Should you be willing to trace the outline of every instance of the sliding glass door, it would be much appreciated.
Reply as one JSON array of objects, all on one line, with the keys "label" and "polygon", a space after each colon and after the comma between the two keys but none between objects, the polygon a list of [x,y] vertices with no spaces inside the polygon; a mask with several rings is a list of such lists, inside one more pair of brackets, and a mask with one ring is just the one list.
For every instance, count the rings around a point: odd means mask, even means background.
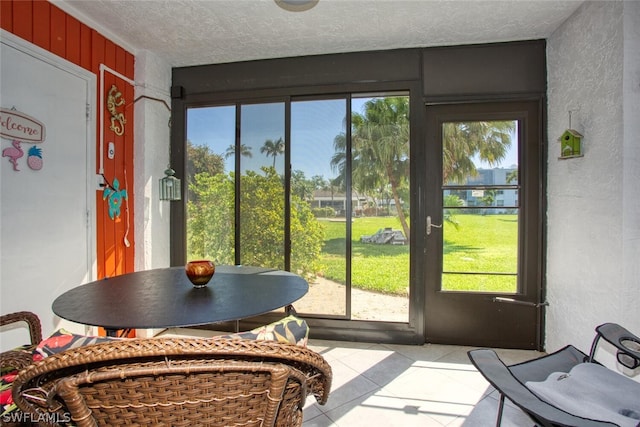
[{"label": "sliding glass door", "polygon": [[219,264],[241,264],[286,269],[306,277],[310,285],[309,293],[295,305],[298,312],[313,317],[407,323],[409,318],[410,235],[409,216],[409,98],[407,93],[348,95],[318,99],[288,99],[281,102],[242,104],[191,108],[187,109],[187,259],[208,258]]}]

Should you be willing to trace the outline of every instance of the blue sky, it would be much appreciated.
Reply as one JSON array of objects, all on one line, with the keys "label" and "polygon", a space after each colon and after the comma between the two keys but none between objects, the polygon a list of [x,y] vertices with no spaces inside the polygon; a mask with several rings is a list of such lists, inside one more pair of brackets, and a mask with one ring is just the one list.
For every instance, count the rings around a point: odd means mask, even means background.
[{"label": "blue sky", "polygon": [[[325,179],[334,177],[335,173],[331,170],[330,161],[334,152],[333,143],[335,137],[343,131],[346,103],[344,99],[317,101],[300,101],[292,103],[292,114],[291,135],[292,145],[291,154],[293,170],[303,170],[307,178],[321,174]],[[242,123],[241,132],[241,142],[252,148],[252,158],[242,157],[242,170],[257,170],[262,166],[273,166],[273,158],[259,152],[267,138],[275,141],[279,138],[284,138],[284,103],[279,103],[243,105],[241,112]],[[222,154],[235,142],[235,106],[219,106],[215,107],[192,108],[188,110],[187,125],[187,138],[195,145],[207,145],[213,153]],[[517,163],[517,150],[512,149],[499,166],[508,167]],[[370,98],[353,98],[353,112],[361,112],[363,104]],[[283,174],[284,157],[279,155],[276,159],[276,169]],[[233,157],[225,160],[226,171],[234,170]],[[489,167],[476,159],[475,163],[479,167]]]},{"label": "blue sky", "polygon": [[[328,178],[335,175],[330,167],[330,161],[334,151],[333,142],[335,137],[342,132],[347,101],[343,100],[301,101],[292,103],[292,120],[291,133],[292,145],[291,154],[293,169],[303,170],[308,178],[318,174]],[[241,143],[252,148],[252,158],[242,158],[242,171],[247,169],[256,170],[261,166],[273,166],[273,158],[259,152],[266,139],[276,140],[280,137],[284,138],[284,103],[266,104],[244,105],[242,111]],[[212,152],[221,154],[235,141],[235,106],[226,107],[189,108],[187,123],[187,137],[193,144],[209,146]],[[276,169],[282,174],[284,158],[280,155],[276,160]],[[233,159],[226,159],[226,170],[233,170]],[[354,99],[354,108],[361,108],[364,101]]]}]

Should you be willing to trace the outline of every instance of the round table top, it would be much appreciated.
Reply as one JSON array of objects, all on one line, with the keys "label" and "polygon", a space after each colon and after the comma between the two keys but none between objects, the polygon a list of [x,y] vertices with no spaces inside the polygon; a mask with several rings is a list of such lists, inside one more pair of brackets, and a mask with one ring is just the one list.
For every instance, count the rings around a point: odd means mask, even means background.
[{"label": "round table top", "polygon": [[242,319],[261,314],[289,305],[306,294],[308,290],[308,283],[301,277],[286,271],[255,267],[237,266],[216,266],[216,272],[206,287],[196,289],[186,276],[184,267],[176,267],[134,272],[81,285],[62,294],[52,303],[53,312],[60,317],[70,321],[93,326],[101,326],[107,329],[139,329],[195,326]]}]

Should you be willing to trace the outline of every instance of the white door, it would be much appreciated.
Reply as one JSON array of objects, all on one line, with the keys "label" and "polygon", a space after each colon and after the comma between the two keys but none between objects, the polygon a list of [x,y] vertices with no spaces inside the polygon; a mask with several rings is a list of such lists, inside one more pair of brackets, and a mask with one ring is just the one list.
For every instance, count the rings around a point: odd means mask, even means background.
[{"label": "white door", "polygon": [[[23,310],[34,311],[41,319],[45,336],[62,326],[83,333],[84,327],[61,322],[51,311],[52,301],[64,291],[94,279],[95,246],[93,242],[95,223],[95,202],[91,192],[95,159],[92,141],[95,137],[95,119],[87,115],[87,105],[95,106],[95,75],[3,31],[0,47],[0,106],[5,109],[15,109],[42,122],[46,128],[45,141],[39,144],[24,142],[19,144],[23,155],[17,159],[13,150],[16,170],[9,156],[0,158],[0,305],[2,314]],[[15,329],[3,332],[1,345],[3,350],[25,341],[25,330]],[[42,168],[36,171],[29,166],[28,150],[35,145],[42,150]],[[13,147],[12,140],[2,137],[0,151]]]}]

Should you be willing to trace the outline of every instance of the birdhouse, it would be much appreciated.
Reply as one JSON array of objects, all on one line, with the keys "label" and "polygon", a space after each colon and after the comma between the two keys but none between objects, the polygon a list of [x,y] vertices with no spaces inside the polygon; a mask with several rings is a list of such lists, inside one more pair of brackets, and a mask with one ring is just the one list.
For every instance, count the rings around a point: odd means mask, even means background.
[{"label": "birdhouse", "polygon": [[561,136],[559,140],[561,147],[561,158],[565,158],[572,157],[582,156],[582,135],[575,130],[571,129],[567,129]]}]

